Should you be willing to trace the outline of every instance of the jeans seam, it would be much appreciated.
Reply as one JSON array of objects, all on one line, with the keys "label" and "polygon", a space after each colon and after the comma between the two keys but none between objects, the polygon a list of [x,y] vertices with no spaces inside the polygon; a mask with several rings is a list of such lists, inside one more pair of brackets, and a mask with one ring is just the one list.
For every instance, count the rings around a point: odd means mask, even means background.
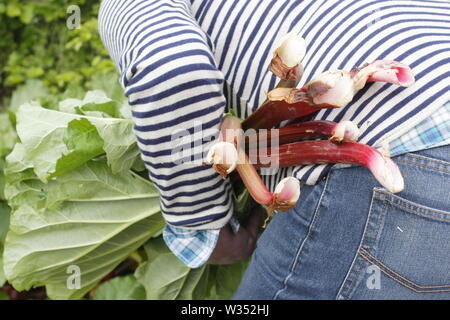
[{"label": "jeans seam", "polygon": [[[402,281],[396,278],[392,275],[382,268],[381,269],[378,265],[379,270],[388,277],[394,281],[407,288],[417,293],[435,293],[450,292],[450,289],[441,289],[439,288],[435,290],[418,290]],[[368,256],[361,252],[358,252],[359,255],[370,264],[375,265],[369,258]],[[396,275],[396,273],[393,274]]]},{"label": "jeans seam", "polygon": [[[450,222],[450,219],[436,217],[433,215],[420,212],[417,211],[406,207],[396,203],[388,199],[383,197],[379,197],[375,196],[376,199],[387,202],[394,206],[413,214],[424,217],[427,217],[436,220],[444,222]],[[435,212],[437,213],[449,215],[449,213],[443,212],[434,211]],[[432,212],[433,212],[433,210],[428,210]]]},{"label": "jeans seam", "polygon": [[437,168],[423,164],[420,164],[415,162],[399,159],[395,159],[396,161],[412,165],[423,167],[431,170],[440,172],[448,174],[450,173],[450,171],[442,169]]},{"label": "jeans seam", "polygon": [[328,185],[329,175],[331,174],[331,170],[330,172],[326,177],[324,188],[320,196],[318,203],[314,212],[313,218],[310,225],[309,224],[308,232],[306,236],[301,243],[297,251],[291,266],[290,271],[283,282],[284,284],[283,288],[278,290],[274,295],[273,300],[277,300],[279,294],[287,289],[288,281],[292,276],[298,263],[299,258],[302,251],[306,242],[309,238],[318,216],[319,211],[324,195]]},{"label": "jeans seam", "polygon": [[[370,258],[376,262],[379,266],[384,267],[379,270],[385,269],[399,278],[405,282],[409,283],[411,285],[420,289],[442,289],[446,291],[450,291],[450,285],[446,285],[426,286],[418,285],[418,284],[408,279],[389,267],[384,264],[368,251],[363,248],[360,248],[358,252],[361,256],[365,256],[368,258]],[[371,259],[367,259],[364,257],[362,258],[365,258],[368,262],[373,264],[373,261],[368,261]],[[417,291],[415,290],[411,288],[412,290]]]},{"label": "jeans seam", "polygon": [[401,156],[409,157],[414,159],[418,159],[426,161],[429,161],[437,163],[441,165],[449,166],[450,164],[449,162],[443,160],[432,158],[428,156],[419,155],[412,153],[407,153]]}]

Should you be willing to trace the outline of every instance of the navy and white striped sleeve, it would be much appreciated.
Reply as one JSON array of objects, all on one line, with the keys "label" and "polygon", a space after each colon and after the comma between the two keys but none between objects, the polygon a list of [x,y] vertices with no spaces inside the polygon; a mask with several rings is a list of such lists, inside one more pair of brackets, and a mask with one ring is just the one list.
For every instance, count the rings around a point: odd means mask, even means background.
[{"label": "navy and white striped sleeve", "polygon": [[[217,229],[222,227],[227,223],[233,212],[230,183],[224,180],[209,166],[202,166],[201,162],[209,141],[217,134],[226,102],[223,93],[223,75],[217,68],[212,52],[212,45],[208,37],[200,28],[192,16],[189,0],[141,0],[129,1],[103,0],[99,16],[99,31],[104,44],[119,69],[122,84],[131,107],[139,147],[151,179],[160,192],[162,212],[167,222],[172,226],[195,230]],[[173,154],[177,147],[184,151]],[[174,140],[174,135],[183,138]],[[195,162],[186,163],[187,159]]]}]

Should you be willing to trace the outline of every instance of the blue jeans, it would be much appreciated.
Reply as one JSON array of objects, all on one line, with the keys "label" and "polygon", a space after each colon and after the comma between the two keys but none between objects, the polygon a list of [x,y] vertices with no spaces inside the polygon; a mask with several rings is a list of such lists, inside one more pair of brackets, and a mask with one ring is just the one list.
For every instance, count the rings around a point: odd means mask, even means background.
[{"label": "blue jeans", "polygon": [[405,179],[405,191],[394,195],[388,192],[377,183],[366,168],[358,167],[332,170],[324,180],[314,186],[303,186],[301,196],[296,208],[286,213],[277,213],[260,238],[248,269],[234,298],[241,299],[450,299],[450,145],[399,156],[393,159],[399,166]]}]

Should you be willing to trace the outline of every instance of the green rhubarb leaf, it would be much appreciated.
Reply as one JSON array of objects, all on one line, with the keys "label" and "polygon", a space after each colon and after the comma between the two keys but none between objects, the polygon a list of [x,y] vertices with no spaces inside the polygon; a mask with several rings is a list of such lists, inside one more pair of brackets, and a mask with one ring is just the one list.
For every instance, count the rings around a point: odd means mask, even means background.
[{"label": "green rhubarb leaf", "polygon": [[57,176],[76,168],[80,165],[104,153],[103,148],[103,140],[99,135],[95,126],[91,124],[88,120],[83,118],[79,120],[73,120],[69,122],[64,141],[69,151],[69,153],[61,157],[57,162],[55,171],[52,176]]},{"label": "green rhubarb leaf", "polygon": [[0,287],[1,287],[5,284],[6,280],[6,276],[5,276],[3,268],[3,248],[0,244]]},{"label": "green rhubarb leaf", "polygon": [[5,202],[0,202],[0,287],[5,283],[6,279],[3,269],[3,249],[5,237],[9,227],[9,223],[10,209]]},{"label": "green rhubarb leaf", "polygon": [[9,115],[5,113],[0,113],[0,158],[6,155],[11,150],[12,150],[17,140],[17,136],[13,127],[12,123],[10,122]]},{"label": "green rhubarb leaf", "polygon": [[210,266],[208,278],[208,287],[206,299],[211,300],[230,300],[238,288],[238,287],[248,265],[248,261],[245,260],[238,263],[232,265],[228,265]]},{"label": "green rhubarb leaf", "polygon": [[78,114],[82,115],[95,117],[118,118],[122,118],[120,110],[122,104],[109,98],[103,91],[98,90],[94,90],[86,93],[85,97],[83,99],[79,99],[69,98],[60,102],[59,105],[59,110],[64,112]]},{"label": "green rhubarb leaf", "polygon": [[9,227],[10,213],[10,207],[4,202],[0,202],[0,246],[4,244],[4,241]]},{"label": "green rhubarb leaf", "polygon": [[248,265],[248,261],[244,261],[231,265],[225,265],[217,267],[216,279],[216,293],[218,298],[227,300],[231,298],[236,291],[238,287]]},{"label": "green rhubarb leaf", "polygon": [[[45,182],[50,178],[71,170],[83,164],[89,157],[99,152],[99,140],[96,134],[103,140],[102,148],[107,158],[108,164],[114,173],[129,170],[139,155],[133,130],[133,124],[130,120],[114,118],[102,118],[79,115],[42,108],[37,102],[22,104],[17,113],[17,132],[26,152],[15,154],[16,159],[18,154],[24,156],[20,163],[31,164],[38,178]],[[96,137],[92,143],[88,141],[92,136]],[[94,126],[97,132],[93,131]]]},{"label": "green rhubarb leaf", "polygon": [[[53,179],[46,184],[28,174],[23,175],[23,179],[6,185],[5,193],[13,208],[9,230],[6,237],[4,252],[4,269],[7,280],[18,290],[27,290],[32,287],[45,285],[49,297],[53,299],[77,299],[82,297],[121,262],[163,228],[164,222],[159,210],[159,197],[155,188],[150,182],[129,171],[114,174],[104,161],[90,161],[77,169]],[[68,285],[73,268],[80,269],[80,288]]]},{"label": "green rhubarb leaf", "polygon": [[5,182],[4,169],[5,162],[3,158],[0,158],[0,201],[5,200],[4,191]]},{"label": "green rhubarb leaf", "polygon": [[145,300],[146,296],[145,290],[143,286],[138,282],[134,275],[128,275],[126,276],[116,277],[101,284],[95,291],[93,298],[95,300]]},{"label": "green rhubarb leaf", "polygon": [[159,300],[192,299],[195,295],[195,290],[199,283],[206,268],[206,266],[196,269],[191,269],[184,265],[166,246],[162,238],[150,240],[145,246],[148,257],[148,261],[144,263],[136,270],[135,275],[139,282],[145,287],[147,300]]},{"label": "green rhubarb leaf", "polygon": [[120,109],[118,108],[119,104],[114,101],[110,101],[102,104],[94,103],[90,103],[86,104],[81,107],[76,108],[77,113],[88,116],[105,117],[110,117],[117,118],[121,117],[120,113]]},{"label": "green rhubarb leaf", "polygon": [[10,107],[13,111],[17,111],[20,105],[34,100],[48,96],[48,90],[42,81],[34,79],[30,79],[23,85],[19,87],[13,92],[11,100]]},{"label": "green rhubarb leaf", "polygon": [[93,76],[92,81],[92,88],[94,89],[104,91],[107,96],[113,100],[120,102],[124,101],[125,97],[123,89],[120,85],[116,73],[98,73]]}]

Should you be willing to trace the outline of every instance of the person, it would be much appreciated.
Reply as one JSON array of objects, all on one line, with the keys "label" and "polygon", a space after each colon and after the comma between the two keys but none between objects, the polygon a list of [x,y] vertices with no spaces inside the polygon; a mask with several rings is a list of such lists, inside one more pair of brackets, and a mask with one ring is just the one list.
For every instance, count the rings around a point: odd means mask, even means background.
[{"label": "person", "polygon": [[294,176],[302,182],[301,196],[295,209],[285,213],[277,213],[259,239],[247,271],[234,299],[449,299],[450,293],[450,3],[446,1],[400,1],[378,0],[366,1],[288,0],[268,1],[144,0],[124,1],[102,0],[99,16],[99,30],[103,43],[117,66],[132,112],[138,144],[150,178],[160,192],[162,213],[167,222],[163,235],[165,242],[179,259],[193,269],[206,263],[219,264],[233,263],[250,256],[255,248],[259,218],[257,212],[251,214],[247,222],[239,226],[232,217],[233,205],[230,181],[222,179],[212,168],[192,159],[202,159],[211,140],[217,133],[224,111],[233,110],[240,118],[246,118],[266,99],[265,94],[276,86],[277,78],[267,70],[276,42],[289,32],[303,36],[307,44],[302,85],[321,72],[334,69],[348,70],[379,59],[396,60],[411,66],[417,82],[407,89],[378,83],[367,86],[345,108],[320,111],[314,119],[338,121],[353,120],[362,130],[360,142],[376,147],[389,143],[390,151],[405,177],[405,190],[395,195],[382,188],[365,168],[334,165],[313,165],[281,169],[274,175],[265,176],[265,182],[271,191],[283,177]]}]

